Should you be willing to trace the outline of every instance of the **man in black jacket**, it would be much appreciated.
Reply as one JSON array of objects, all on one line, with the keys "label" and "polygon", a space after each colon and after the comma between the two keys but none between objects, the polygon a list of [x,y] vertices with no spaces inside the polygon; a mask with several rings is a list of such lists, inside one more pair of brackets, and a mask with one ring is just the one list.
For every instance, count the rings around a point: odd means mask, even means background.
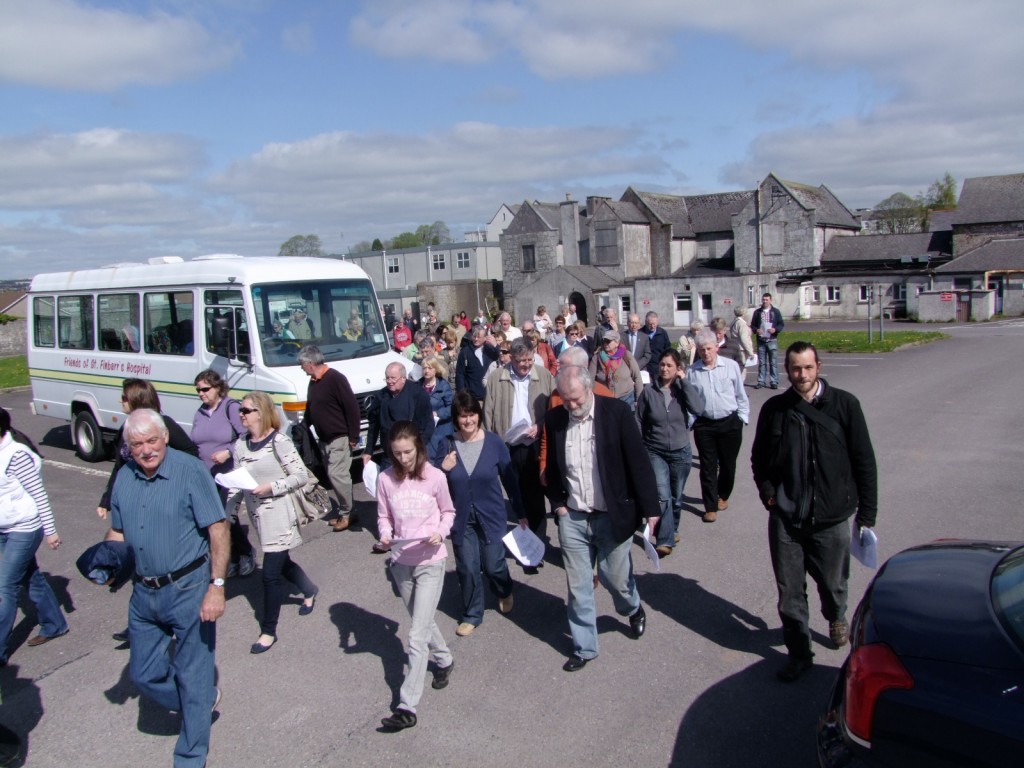
[{"label": "man in black jacket", "polygon": [[814,345],[797,341],[786,350],[785,366],[792,388],[768,400],[760,411],[752,452],[752,470],[761,500],[770,514],[769,527],[770,552],[779,595],[778,607],[789,658],[777,677],[791,683],[813,665],[805,570],[817,584],[832,642],[838,647],[848,643],[849,626],[846,618],[851,532],[848,520],[853,515],[860,529],[874,526],[877,513],[877,466],[862,408],[854,395],[830,386],[819,377],[820,362]]},{"label": "man in black jacket", "polygon": [[756,334],[757,338],[759,360],[757,388],[769,386],[773,389],[777,389],[779,380],[777,364],[778,345],[778,334],[784,329],[784,320],[780,311],[772,305],[772,297],[771,293],[765,293],[762,298],[762,307],[754,312],[751,324],[751,330]]},{"label": "man in black jacket", "polygon": [[396,362],[388,365],[385,371],[386,386],[376,395],[367,415],[368,421],[367,441],[362,458],[363,466],[369,463],[379,441],[384,454],[382,469],[390,466],[390,447],[387,442],[391,426],[398,421],[410,421],[415,424],[425,445],[429,445],[435,425],[429,396],[418,382],[408,381],[406,367],[401,363]]}]

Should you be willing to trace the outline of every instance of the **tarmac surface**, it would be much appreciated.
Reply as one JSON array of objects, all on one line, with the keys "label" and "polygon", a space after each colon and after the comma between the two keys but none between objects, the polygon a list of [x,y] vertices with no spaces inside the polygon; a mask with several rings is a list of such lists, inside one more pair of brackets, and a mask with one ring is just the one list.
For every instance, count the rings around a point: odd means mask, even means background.
[{"label": "tarmac surface", "polygon": [[[696,465],[686,485],[689,512],[680,523],[681,543],[656,574],[637,546],[633,560],[649,623],[645,637],[634,641],[603,590],[598,593],[600,657],[572,675],[560,670],[570,646],[565,615],[565,580],[552,521],[548,565],[532,577],[513,565],[515,608],[508,616],[499,615],[492,595],[482,627],[468,638],[456,638],[459,597],[452,556],[437,619],[458,663],[447,690],[424,692],[417,727],[392,735],[378,730],[401,685],[408,618],[385,573],[384,557],[371,554],[375,506],[360,488],[358,511],[367,527],[331,534],[322,523],[293,555],[322,589],[313,615],[298,617],[298,594],[283,608],[278,642],[270,652],[254,657],[247,650],[259,633],[254,613],[261,599],[259,575],[229,580],[227,612],[218,623],[217,673],[224,696],[213,726],[210,766],[356,766],[390,764],[422,766],[596,766],[815,766],[815,729],[846,651],[832,650],[813,586],[810,597],[816,667],[791,686],[778,683],[774,673],[785,660],[766,539],[766,513],[757,499],[748,468],[752,426],[745,431],[735,494],[715,525],[701,523]],[[1019,391],[1024,355],[1024,319],[952,327],[925,326],[950,333],[949,339],[888,354],[823,355],[823,371],[831,384],[853,392],[864,405],[880,468],[879,541],[881,560],[907,547],[944,537],[1024,540],[1020,500],[1024,445]],[[84,464],[72,453],[66,423],[29,414],[27,389],[0,394],[18,426],[38,442],[45,461],[43,472],[64,544],[56,553],[41,547],[38,557],[68,615],[71,634],[35,649],[24,644],[36,631],[30,602],[16,619],[9,665],[0,670],[1,721],[27,737],[27,764],[35,768],[170,765],[179,719],[139,696],[127,676],[128,651],[110,636],[125,627],[130,587],[113,594],[82,579],[73,562],[107,530],[94,511],[111,464]],[[873,574],[855,562],[850,582],[851,615]],[[761,404],[774,392],[749,388],[753,424]],[[794,323],[783,342],[799,339],[799,329],[832,326]]]}]

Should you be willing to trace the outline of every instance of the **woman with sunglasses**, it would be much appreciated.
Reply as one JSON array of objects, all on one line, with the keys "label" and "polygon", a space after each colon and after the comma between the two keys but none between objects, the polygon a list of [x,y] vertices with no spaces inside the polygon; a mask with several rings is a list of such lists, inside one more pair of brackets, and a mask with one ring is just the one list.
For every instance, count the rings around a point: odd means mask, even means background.
[{"label": "woman with sunglasses", "polygon": [[260,622],[260,636],[250,649],[251,654],[263,654],[277,642],[277,626],[284,597],[291,592],[285,581],[294,585],[304,597],[298,615],[305,616],[313,612],[318,589],[299,565],[292,561],[289,551],[301,545],[302,540],[289,492],[303,488],[308,480],[307,470],[290,439],[280,432],[280,419],[274,403],[265,392],[254,391],[244,397],[239,412],[247,433],[236,440],[232,448],[235,465],[248,471],[258,485],[253,490],[237,491],[228,501],[229,508],[243,501],[258,536],[263,556],[263,610]]},{"label": "woman with sunglasses", "polygon": [[[246,431],[240,419],[238,401],[228,397],[228,385],[216,371],[208,369],[199,373],[194,380],[196,391],[202,404],[195,415],[190,437],[198,448],[200,458],[214,476],[231,471],[234,466],[231,451],[231,444]],[[231,558],[227,572],[228,577],[250,575],[255,569],[255,558],[245,528],[240,524],[236,516],[231,516]],[[217,484],[222,503],[226,503],[229,489]]]}]

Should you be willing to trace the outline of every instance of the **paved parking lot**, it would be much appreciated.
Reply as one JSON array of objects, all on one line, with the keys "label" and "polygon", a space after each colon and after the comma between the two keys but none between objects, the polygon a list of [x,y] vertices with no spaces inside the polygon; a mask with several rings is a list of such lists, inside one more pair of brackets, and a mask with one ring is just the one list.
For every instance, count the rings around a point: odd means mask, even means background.
[{"label": "paved parking lot", "polygon": [[[785,660],[765,537],[766,519],[750,481],[748,428],[731,508],[713,525],[703,525],[696,513],[681,520],[682,543],[655,574],[635,548],[639,588],[650,618],[646,636],[633,641],[606,594],[599,595],[601,656],[577,674],[560,671],[569,645],[564,610],[565,584],[557,553],[537,577],[512,569],[517,582],[516,607],[507,618],[490,609],[481,628],[469,638],[456,638],[458,592],[451,560],[439,619],[458,662],[449,689],[424,694],[418,727],[392,736],[376,730],[400,686],[407,618],[385,575],[383,558],[369,554],[373,533],[364,529],[337,534],[320,531],[294,555],[322,588],[315,613],[303,619],[297,615],[298,598],[284,607],[278,644],[267,654],[252,657],[247,649],[259,633],[253,611],[260,598],[259,576],[229,581],[227,613],[218,626],[218,672],[224,698],[214,728],[210,766],[467,765],[546,765],[813,766],[815,726],[844,653],[819,646],[815,669],[791,687],[775,682],[774,671]],[[1019,508],[1020,474],[1024,459],[1019,398],[1024,322],[1005,321],[952,328],[950,340],[885,355],[827,355],[824,370],[831,383],[856,393],[864,405],[880,465],[879,537],[882,556],[939,537],[1024,538]],[[71,634],[37,649],[23,645],[35,628],[23,619],[15,627],[10,666],[0,671],[3,722],[28,736],[28,766],[169,765],[178,719],[138,697],[127,677],[128,653],[109,637],[126,625],[127,589],[113,595],[84,581],[73,567],[76,556],[106,531],[94,511],[110,465],[85,465],[70,452],[65,427],[55,420],[27,415],[28,391],[0,395],[19,425],[41,444],[46,480],[65,545],[56,553],[41,549],[39,557],[68,612]],[[851,581],[851,610],[863,592],[871,574],[856,564]],[[819,642],[827,643],[827,624],[816,614],[811,622]],[[697,512],[697,470],[686,485],[693,512]],[[748,389],[755,414],[770,392]],[[360,513],[369,520],[374,508],[363,494]]]}]

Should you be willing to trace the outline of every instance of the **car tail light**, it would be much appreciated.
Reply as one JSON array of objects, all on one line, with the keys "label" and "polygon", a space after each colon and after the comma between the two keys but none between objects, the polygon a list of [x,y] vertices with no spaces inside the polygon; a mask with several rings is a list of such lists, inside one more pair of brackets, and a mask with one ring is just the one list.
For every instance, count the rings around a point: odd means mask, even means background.
[{"label": "car tail light", "polygon": [[913,689],[914,681],[893,651],[883,643],[861,645],[852,652],[848,663],[845,684],[845,696],[844,717],[849,733],[865,742],[870,742],[873,716],[878,697],[885,691],[891,689]]}]

